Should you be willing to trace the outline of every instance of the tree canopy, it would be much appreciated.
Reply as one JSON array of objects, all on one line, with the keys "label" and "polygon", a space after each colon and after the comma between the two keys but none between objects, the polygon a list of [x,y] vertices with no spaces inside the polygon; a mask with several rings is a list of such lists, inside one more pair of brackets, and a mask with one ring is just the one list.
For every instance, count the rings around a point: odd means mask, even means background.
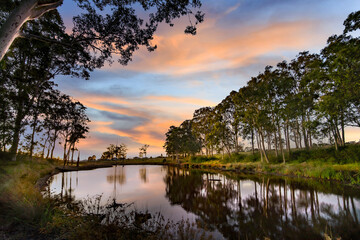
[{"label": "tree canopy", "polygon": [[[85,66],[94,66],[99,67],[103,65],[105,61],[111,61],[112,54],[117,54],[119,57],[118,61],[122,64],[126,65],[131,59],[133,52],[137,50],[140,46],[144,46],[150,51],[155,50],[157,46],[150,44],[154,34],[158,27],[159,23],[164,22],[173,27],[173,20],[181,17],[185,15],[189,16],[189,24],[185,29],[185,33],[195,35],[196,33],[196,26],[204,20],[204,14],[197,10],[201,5],[200,0],[186,0],[182,1],[170,0],[113,0],[109,1],[93,0],[73,0],[77,5],[81,13],[73,18],[74,26],[71,33],[67,34],[67,39],[59,39],[57,35],[44,37],[40,34],[34,34],[24,31],[27,22],[38,19],[47,12],[51,11],[51,14],[56,14],[56,10],[63,2],[63,0],[23,0],[19,1],[9,0],[0,2],[0,59],[2,59],[15,39],[19,37],[31,38],[54,43],[66,45],[69,49],[79,45],[83,48],[92,53],[92,58]],[[141,9],[149,14],[146,19],[135,11]]]},{"label": "tree canopy", "polygon": [[[205,149],[205,155],[211,155],[217,153],[237,153],[241,148],[240,138],[250,140],[252,152],[258,150],[262,161],[269,162],[268,151],[275,152],[277,160],[285,163],[287,157],[291,158],[291,149],[309,149],[317,145],[326,144],[333,144],[336,149],[345,145],[345,130],[346,126],[360,127],[360,37],[353,36],[349,33],[360,28],[360,11],[349,15],[344,24],[345,28],[343,34],[329,37],[327,44],[319,54],[313,54],[306,51],[300,52],[293,60],[280,62],[275,66],[266,66],[263,72],[251,78],[246,85],[237,91],[233,91],[220,103],[214,107],[205,107],[195,110],[192,120],[186,120],[192,122],[192,130],[197,142],[201,143],[198,153]],[[166,135],[165,149],[169,153],[182,153],[184,143],[181,138],[181,127],[171,126]]]}]

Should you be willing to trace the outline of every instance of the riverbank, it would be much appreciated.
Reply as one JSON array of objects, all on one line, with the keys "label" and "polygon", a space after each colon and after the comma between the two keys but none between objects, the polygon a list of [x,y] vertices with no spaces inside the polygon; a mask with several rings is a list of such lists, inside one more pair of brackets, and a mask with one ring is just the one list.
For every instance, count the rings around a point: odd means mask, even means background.
[{"label": "riverbank", "polygon": [[[64,171],[61,162],[47,160],[36,158],[31,160],[26,157],[19,156],[17,161],[10,161],[5,158],[0,159],[0,239],[9,240],[18,240],[22,239],[35,240],[60,239],[76,240],[107,239],[159,239],[159,236],[164,236],[164,232],[168,229],[154,224],[158,224],[153,220],[154,231],[150,232],[146,231],[140,227],[136,227],[126,222],[120,226],[115,222],[103,223],[103,213],[88,213],[89,207],[105,212],[109,209],[97,205],[96,199],[92,199],[85,205],[81,202],[77,202],[66,196],[50,196],[50,194],[42,194],[39,190],[43,188],[50,177],[60,171]],[[104,164],[91,164],[84,163],[76,170],[104,167]],[[73,166],[65,166],[66,170],[74,170]],[[114,163],[108,162],[106,167],[110,166]]]},{"label": "riverbank", "polygon": [[0,238],[5,239],[39,239],[40,232],[50,220],[54,213],[56,204],[52,200],[44,198],[40,192],[38,184],[39,180],[47,176],[52,173],[57,165],[56,161],[48,161],[35,158],[32,161],[25,157],[20,156],[18,161],[7,161],[5,158],[0,160],[0,234]]},{"label": "riverbank", "polygon": [[294,162],[285,164],[281,163],[273,163],[249,162],[225,163],[219,159],[210,160],[202,162],[193,162],[189,159],[183,159],[179,162],[168,159],[164,163],[163,159],[158,159],[136,160],[129,159],[123,162],[95,162],[97,163],[85,162],[78,167],[74,166],[56,167],[56,170],[60,172],[89,170],[110,167],[114,165],[163,165],[178,166],[183,168],[224,171],[230,171],[238,173],[271,175],[289,177],[303,178],[305,179],[309,178],[321,180],[336,181],[347,185],[360,186],[360,163],[339,164],[335,164],[324,162],[315,161],[301,162],[303,163]]},{"label": "riverbank", "polygon": [[[231,162],[218,156],[218,158],[194,158],[180,159],[180,165],[174,160],[161,158],[133,159],[115,162],[113,161],[81,162],[79,167],[73,166],[62,166],[62,161],[54,161],[35,158],[31,160],[21,156],[17,162],[2,160],[0,162],[0,217],[0,239],[52,239],[56,238],[69,239],[97,239],[87,235],[91,233],[101,238],[113,233],[117,236],[125,236],[128,231],[123,229],[114,231],[108,228],[115,226],[102,227],[101,220],[96,217],[90,220],[73,210],[64,209],[64,203],[56,199],[45,197],[38,191],[46,186],[49,178],[58,172],[88,170],[116,165],[171,165],[185,168],[227,172],[232,174],[243,173],[272,175],[306,179],[307,178],[336,181],[346,185],[359,186],[359,178],[360,166],[357,162],[353,163],[338,163],[330,161],[309,160],[305,162],[293,161],[285,164],[273,162],[268,164],[259,162],[244,161],[238,162]],[[95,229],[94,224],[100,229],[96,234],[91,232]]]}]

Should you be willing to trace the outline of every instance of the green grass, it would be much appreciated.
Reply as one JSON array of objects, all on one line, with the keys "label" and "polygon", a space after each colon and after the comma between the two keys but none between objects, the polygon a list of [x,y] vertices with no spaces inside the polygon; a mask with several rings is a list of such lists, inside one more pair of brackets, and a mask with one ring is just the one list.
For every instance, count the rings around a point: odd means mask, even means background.
[{"label": "green grass", "polygon": [[23,156],[19,156],[18,161],[7,161],[8,157],[6,154],[2,154],[0,161],[0,212],[1,210],[0,222],[8,231],[13,232],[12,238],[17,239],[23,239],[24,235],[27,236],[37,235],[42,227],[43,228],[53,215],[54,207],[54,202],[50,199],[45,199],[35,187],[35,184],[38,179],[48,174],[53,170],[55,165],[45,160],[35,158],[31,161]]},{"label": "green grass", "polygon": [[[133,229],[121,228],[112,224],[105,225],[101,224],[101,220],[90,216],[85,216],[80,212],[64,208],[64,204],[57,199],[44,197],[35,187],[36,180],[48,174],[57,166],[62,166],[61,162],[55,161],[49,161],[37,158],[30,160],[25,156],[20,156],[16,162],[8,161],[8,155],[0,152],[0,225],[3,226],[0,232],[5,230],[5,236],[10,239],[17,239],[38,238],[42,239],[46,238],[73,239],[95,239],[100,238],[107,239],[112,238],[121,239],[138,234],[140,238],[157,239],[152,235],[145,235],[141,232],[133,232]],[[304,150],[297,150],[292,152],[291,159],[287,158],[286,164],[282,163],[281,157],[276,157],[273,151],[269,153],[270,164],[260,162],[260,154],[242,153],[222,156],[216,155],[211,157],[195,156],[185,159],[181,159],[182,163],[187,164],[191,167],[211,169],[222,169],[255,173],[302,177],[329,180],[335,180],[347,184],[360,185],[360,145],[349,145],[337,152],[332,148],[319,148],[308,151]],[[164,158],[124,160],[124,164],[163,164]],[[100,162],[81,162],[81,166],[110,164],[114,162],[102,161]],[[178,161],[167,158],[166,164],[174,164]]]},{"label": "green grass", "polygon": [[360,145],[348,145],[337,151],[332,147],[324,148],[316,148],[309,150],[293,150],[290,157],[286,153],[286,163],[282,164],[282,155],[276,156],[274,151],[267,152],[269,159],[269,163],[262,163],[259,152],[252,154],[248,152],[222,156],[220,155],[215,155],[212,157],[198,156],[194,156],[183,161],[191,166],[195,164],[202,168],[210,168],[236,170],[246,172],[251,172],[265,174],[270,174],[301,177],[322,179],[339,181],[347,184],[360,185]]},{"label": "green grass", "polygon": [[[35,187],[37,180],[52,172],[56,166],[62,166],[62,162],[53,161],[49,161],[42,159],[29,160],[26,156],[19,156],[17,162],[9,161],[8,154],[0,153],[0,236],[5,239],[79,239],[89,240],[94,239],[145,239],[149,240],[154,239],[173,239],[178,236],[182,236],[186,239],[194,239],[198,233],[187,221],[181,221],[176,223],[164,221],[162,218],[153,218],[144,225],[135,227],[130,220],[134,220],[135,212],[109,222],[104,222],[101,214],[89,214],[88,209],[102,209],[103,212],[109,210],[105,206],[101,206],[93,199],[89,201],[70,201],[56,197],[49,198],[42,195]],[[126,163],[134,164],[151,163],[162,163],[163,158],[159,159],[139,159],[126,161]],[[83,162],[80,164],[84,166],[92,164],[104,164],[104,162]],[[109,216],[104,219],[111,219],[115,216],[121,216],[121,214],[115,214],[108,211]],[[147,231],[148,227],[152,231]],[[168,158],[167,162],[171,162]]]}]

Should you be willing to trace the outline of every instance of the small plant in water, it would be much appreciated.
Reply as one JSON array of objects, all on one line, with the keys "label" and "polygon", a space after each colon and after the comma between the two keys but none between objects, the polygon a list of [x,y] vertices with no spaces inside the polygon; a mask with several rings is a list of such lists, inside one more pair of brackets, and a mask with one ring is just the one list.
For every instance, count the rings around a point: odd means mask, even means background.
[{"label": "small plant in water", "polygon": [[[213,237],[198,225],[187,220],[182,219],[181,221],[175,222],[164,218],[160,212],[153,214],[146,211],[140,211],[136,210],[132,203],[117,203],[115,199],[110,199],[104,204],[102,201],[102,195],[98,195],[94,197],[89,197],[81,201],[76,201],[66,202],[62,207],[69,211],[68,217],[69,225],[71,225],[72,232],[66,232],[65,238],[70,239],[97,239],[101,238],[106,239],[175,239],[213,239]],[[66,227],[67,224],[63,224],[62,227]]]}]

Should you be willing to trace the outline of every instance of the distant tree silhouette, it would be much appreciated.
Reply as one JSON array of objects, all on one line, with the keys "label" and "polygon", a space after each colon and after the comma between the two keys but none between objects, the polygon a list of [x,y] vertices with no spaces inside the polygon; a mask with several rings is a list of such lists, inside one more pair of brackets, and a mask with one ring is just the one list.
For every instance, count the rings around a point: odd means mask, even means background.
[{"label": "distant tree silhouette", "polygon": [[140,157],[144,156],[146,159],[147,149],[151,146],[147,144],[145,144],[140,148],[139,149],[140,151],[139,156],[142,156]]}]

